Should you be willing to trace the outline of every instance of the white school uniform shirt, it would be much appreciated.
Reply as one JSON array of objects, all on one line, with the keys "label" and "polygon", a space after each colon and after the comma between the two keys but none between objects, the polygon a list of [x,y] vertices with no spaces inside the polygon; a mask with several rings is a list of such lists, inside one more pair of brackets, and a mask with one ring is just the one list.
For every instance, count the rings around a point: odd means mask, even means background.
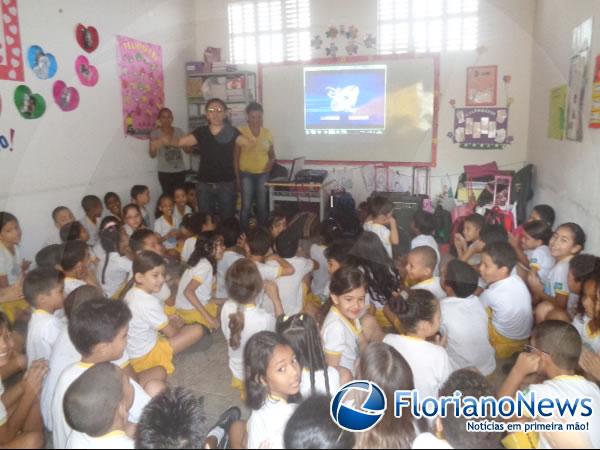
[{"label": "white school uniform shirt", "polygon": [[[468,260],[468,264],[472,265],[473,266],[479,266],[481,263],[481,253],[476,253]],[[473,243],[469,244],[469,249],[470,249],[478,244],[475,242],[471,242]]]},{"label": "white school uniform shirt", "polygon": [[314,268],[314,261],[305,258],[297,256],[292,258],[287,258],[286,261],[292,265],[295,270],[294,274],[290,276],[284,276],[277,278],[276,283],[279,289],[279,293],[285,315],[290,316],[301,312],[303,308],[303,283],[304,277],[312,272]]},{"label": "white school uniform shirt", "polygon": [[60,230],[55,227],[48,235],[47,240],[46,238],[45,246],[55,245],[58,244],[62,244],[62,241],[60,235]]},{"label": "white school uniform shirt", "polygon": [[181,255],[182,262],[187,262],[193,253],[194,252],[197,240],[197,237],[190,237],[185,240]]},{"label": "white school uniform shirt", "polygon": [[529,261],[529,267],[537,272],[540,279],[545,286],[550,272],[555,265],[555,260],[551,253],[550,248],[546,245],[542,245],[533,250],[525,252]]},{"label": "white school uniform shirt", "polygon": [[31,367],[32,362],[39,359],[49,360],[52,352],[52,349],[60,333],[64,327],[64,323],[55,315],[43,310],[35,309],[32,314],[28,327],[26,345],[26,350],[28,361],[28,367]]},{"label": "white school uniform shirt", "polygon": [[430,292],[434,295],[436,299],[441,300],[447,297],[446,292],[442,289],[441,284],[440,277],[435,276],[429,280],[425,280],[411,287],[411,289],[421,289],[426,290]]},{"label": "white school uniform shirt", "polygon": [[579,302],[579,295],[576,294],[569,291],[568,283],[569,265],[571,258],[567,258],[557,262],[548,274],[544,287],[544,292],[551,297],[554,297],[558,294],[568,296],[567,309],[572,317],[576,314],[578,302]]},{"label": "white school uniform shirt", "polygon": [[229,367],[234,377],[241,381],[245,380],[244,370],[243,353],[245,345],[252,336],[262,331],[275,331],[276,323],[276,319],[274,315],[260,307],[253,304],[249,305],[241,305],[241,311],[244,316],[244,327],[241,333],[240,342],[240,346],[235,350],[231,348],[229,344],[231,333],[229,326],[230,315],[236,313],[238,309],[238,303],[232,300],[228,300],[224,305],[221,311],[221,329],[227,342],[228,347]]},{"label": "white school uniform shirt", "polygon": [[144,224],[148,228],[153,229],[153,223],[152,218],[145,206],[139,206]]},{"label": "white school uniform shirt", "polygon": [[93,437],[81,432],[72,431],[67,441],[66,449],[135,449],[135,443],[132,439],[128,437],[124,431],[115,431],[103,436],[97,437]]},{"label": "white school uniform shirt", "polygon": [[177,205],[174,205],[173,216],[176,221],[180,224],[181,224],[182,220],[185,215],[190,214],[192,213],[192,209],[189,205],[185,205],[184,212],[183,214],[180,213],[178,209]]},{"label": "white school uniform shirt", "polygon": [[[276,281],[281,275],[282,269],[278,262],[272,260],[265,263],[255,262],[256,265],[263,281]],[[259,295],[257,301],[257,305],[274,314],[274,307],[272,301],[263,289]]]},{"label": "white school uniform shirt", "polygon": [[0,276],[7,276],[9,286],[11,286],[17,282],[22,275],[21,266],[23,259],[21,255],[20,248],[17,244],[14,247],[14,254],[12,253],[0,242]]},{"label": "white school uniform shirt", "polygon": [[[333,367],[328,367],[327,372],[329,383],[329,393],[327,392],[325,380],[324,371],[320,370],[315,372],[315,394],[327,395],[332,396],[340,389],[340,378],[339,371]],[[302,372],[300,391],[303,398],[306,399],[312,395],[312,391],[310,377],[310,371],[308,368],[304,368]]]},{"label": "white school uniform shirt", "polygon": [[441,327],[444,336],[448,337],[447,351],[452,371],[475,366],[484,376],[490,375],[496,368],[495,351],[489,342],[488,323],[488,317],[484,307],[477,296],[472,295],[466,298],[449,297],[441,301]]},{"label": "white school uniform shirt", "polygon": [[101,220],[100,218],[96,224],[92,222],[86,214],[80,219],[80,223],[85,227],[88,232],[89,236],[89,240],[87,242],[88,246],[92,247],[96,245],[99,241],[99,232],[98,228]]},{"label": "white school uniform shirt", "polygon": [[227,250],[223,253],[223,258],[217,262],[217,273],[216,277],[217,281],[216,290],[216,299],[227,299],[228,295],[226,285],[226,276],[227,272],[232,265],[238,260],[243,258],[243,256],[235,251]]},{"label": "white school uniform shirt", "polygon": [[247,423],[248,437],[247,448],[276,449],[284,449],[284,433],[287,422],[294,412],[297,406],[296,404],[290,404],[283,400],[268,397],[261,409],[253,411]]},{"label": "white school uniform shirt", "polygon": [[508,339],[517,340],[522,340],[526,339],[531,335],[531,331],[533,324],[533,316],[531,295],[527,286],[518,275],[510,275],[509,277],[491,284],[481,295],[481,300],[484,306],[492,309],[492,322],[497,332]]},{"label": "white school uniform shirt", "polygon": [[76,289],[87,284],[84,281],[70,277],[65,277],[64,282],[64,292],[65,298],[72,292]]},{"label": "white school uniform shirt", "polygon": [[[96,272],[97,278],[105,295],[110,298],[121,290],[128,280],[133,271],[132,266],[133,262],[129,258],[122,256],[116,252],[112,252],[108,255],[104,254],[97,265]],[[108,263],[106,268],[104,284],[102,281],[102,277],[103,271],[107,256],[108,258]]]},{"label": "white school uniform shirt", "polygon": [[355,363],[359,356],[360,351],[359,346],[359,341],[362,330],[359,320],[356,320],[352,323],[342,315],[336,307],[332,306],[323,324],[321,331],[323,346],[325,353],[334,356],[340,356],[340,366],[347,368],[353,375],[355,371]]},{"label": "white school uniform shirt", "polygon": [[[77,380],[83,373],[93,365],[79,362],[66,368],[61,375],[57,383],[52,401],[51,408],[53,427],[52,431],[54,448],[59,449],[66,448],[68,438],[73,431],[67,422],[64,415],[63,402],[66,392],[73,382]],[[134,391],[134,397],[133,404],[129,412],[128,420],[133,423],[138,423],[144,409],[151,399],[137,382],[129,379]]]},{"label": "white school uniform shirt", "polygon": [[[179,224],[178,220],[174,217],[172,217],[172,223],[169,223],[163,215],[156,220],[153,227],[154,231],[160,235],[161,237],[165,237],[168,233],[179,228]],[[177,245],[177,239],[172,237],[163,242],[165,249],[175,249]]]},{"label": "white school uniform shirt", "polygon": [[600,355],[600,329],[596,333],[592,333],[590,329],[590,318],[586,315],[578,315],[573,319],[572,325],[576,328],[580,335],[582,340],[582,344],[589,349],[595,353]]},{"label": "white school uniform shirt", "polygon": [[330,275],[328,271],[328,267],[327,260],[325,256],[325,252],[326,246],[322,245],[313,244],[310,249],[310,258],[319,264],[319,269],[315,270],[313,274],[313,279],[311,285],[311,291],[314,295],[322,297],[324,295],[324,291],[330,280]]},{"label": "white school uniform shirt", "polygon": [[132,314],[132,318],[129,324],[127,350],[130,358],[135,359],[142,357],[149,353],[155,346],[158,340],[158,332],[164,328],[169,324],[169,320],[164,311],[160,301],[157,297],[142,290],[134,286],[125,296],[125,301],[128,305]]},{"label": "white school uniform shirt", "polygon": [[438,245],[434,237],[430,235],[421,234],[414,238],[411,242],[411,249],[422,246],[428,246],[435,250],[437,258],[436,266],[434,272],[434,276],[439,276],[440,274],[439,270],[441,258],[440,260],[440,254]]},{"label": "white school uniform shirt", "polygon": [[175,304],[175,308],[188,311],[196,309],[185,295],[185,290],[192,280],[196,281],[200,284],[195,291],[196,296],[203,306],[208,304],[212,297],[213,273],[213,267],[207,259],[203,258],[193,267],[187,269],[182,276],[179,284]]},{"label": "white school uniform shirt", "polygon": [[125,226],[123,226],[127,234],[130,238],[132,235],[136,230],[133,229],[130,225],[126,224],[123,225]]},{"label": "white school uniform shirt", "polygon": [[427,396],[438,397],[440,387],[447,379],[452,371],[448,355],[445,349],[441,346],[431,343],[426,340],[404,335],[391,334],[387,334],[383,340],[383,342],[395,348],[406,360],[412,369],[415,387],[419,392],[421,400]]},{"label": "white school uniform shirt", "polygon": [[1,398],[4,394],[5,393],[5,389],[2,380],[0,380],[0,426],[4,426],[7,422],[8,418],[8,414],[5,406]]},{"label": "white school uniform shirt", "polygon": [[414,450],[443,449],[453,449],[453,447],[445,440],[437,438],[434,434],[427,432],[418,435],[413,442],[412,447],[410,447]]},{"label": "white school uniform shirt", "polygon": [[[592,410],[592,415],[588,417],[584,417],[579,414],[565,416],[566,423],[584,422],[589,422],[589,431],[585,432],[591,444],[591,448],[600,448],[600,427],[596,426],[600,423],[600,388],[594,383],[580,376],[572,376],[564,375],[547,380],[540,384],[530,385],[525,391],[525,393],[534,392],[537,399],[546,398],[558,399],[563,402],[567,400],[573,402],[576,398],[589,397],[592,399],[590,406]],[[552,448],[545,438],[543,433],[540,433],[540,443],[539,448]],[[553,420],[553,417],[543,418],[538,417],[536,420],[545,422]],[[554,414],[558,415],[556,409]]]},{"label": "white school uniform shirt", "polygon": [[364,230],[367,231],[372,232],[377,235],[385,248],[390,258],[393,258],[392,246],[391,241],[391,232],[389,228],[384,225],[378,224],[372,221],[367,221],[363,226]]},{"label": "white school uniform shirt", "polygon": [[[53,427],[51,411],[52,405],[52,401],[58,380],[65,369],[81,360],[81,355],[74,346],[68,334],[68,327],[64,326],[57,338],[48,361],[48,372],[44,381],[40,401],[42,415],[47,429],[51,431]],[[129,356],[126,349],[120,359],[112,362],[123,369],[129,365]]]}]

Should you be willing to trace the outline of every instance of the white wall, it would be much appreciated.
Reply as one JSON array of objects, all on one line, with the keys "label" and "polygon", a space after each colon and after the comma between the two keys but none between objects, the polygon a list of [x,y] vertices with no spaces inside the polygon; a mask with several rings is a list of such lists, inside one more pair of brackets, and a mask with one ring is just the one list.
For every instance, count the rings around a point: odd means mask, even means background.
[{"label": "white wall", "polygon": [[[480,30],[479,45],[485,48],[480,51],[443,53],[441,57],[441,76],[440,83],[442,95],[440,106],[437,167],[432,170],[431,188],[433,195],[440,191],[442,179],[438,177],[448,174],[460,174],[465,164],[478,164],[495,160],[500,165],[518,169],[526,159],[528,144],[528,127],[529,113],[532,39],[535,4],[535,0],[480,0]],[[455,145],[446,135],[453,127],[453,115],[449,100],[456,99],[456,106],[464,106],[467,67],[474,65],[499,65],[498,104],[503,107],[506,97],[501,79],[504,74],[511,74],[510,95],[516,100],[511,108],[509,123],[509,133],[515,137],[515,142],[503,150],[495,151],[464,150]],[[329,45],[323,34],[332,25],[355,25],[362,36],[368,33],[377,36],[377,2],[360,0],[313,0],[311,4],[312,12],[311,35],[319,34],[324,40],[324,46]],[[211,2],[206,0],[198,3],[197,12],[197,49],[200,56],[206,46],[222,47],[222,58],[228,59],[228,33],[227,2]],[[368,194],[362,187],[360,169],[346,169],[338,166],[335,170],[336,174],[344,172],[352,179],[355,196],[360,200]],[[265,111],[265,126],[269,127],[269,114],[280,114],[280,111]],[[410,175],[410,170],[401,168],[393,170]],[[313,50],[313,56],[323,57],[323,50],[317,53]],[[341,48],[338,55],[342,57],[345,53]],[[406,182],[410,187],[410,178],[406,176]],[[360,54],[373,54],[362,50]],[[451,180],[456,183],[457,175]]]},{"label": "white wall", "polygon": [[[156,171],[156,161],[147,157],[147,142],[123,136],[120,88],[116,59],[116,35],[123,35],[163,46],[166,103],[174,110],[176,125],[185,128],[187,121],[185,99],[184,62],[195,57],[195,4],[188,0],[140,0],[132,1],[110,0],[69,0],[45,1],[21,0],[19,6],[22,46],[25,53],[30,45],[39,44],[58,59],[58,72],[52,80],[39,80],[28,67],[25,72],[25,83],[45,97],[48,111],[38,120],[25,120],[18,115],[12,99],[17,82],[0,81],[0,94],[3,100],[0,133],[5,134],[11,127],[16,130],[14,152],[0,151],[0,209],[12,212],[19,218],[24,232],[23,246],[25,255],[31,259],[44,242],[53,225],[50,214],[54,207],[61,204],[71,207],[77,216],[81,216],[80,199],[87,194],[102,196],[109,190],[117,191],[124,203],[129,201],[129,189],[135,183],[148,184],[155,195],[159,189]],[[75,41],[74,30],[78,22],[97,27],[100,37],[100,47],[88,57],[100,72],[100,81],[95,88],[82,87],[74,75],[74,61],[77,56],[84,53]],[[78,88],[81,98],[79,107],[73,112],[63,113],[51,98],[52,85],[58,78]]]},{"label": "white wall", "polygon": [[[580,224],[588,234],[588,250],[595,253],[600,250],[600,235],[596,232],[600,227],[600,156],[598,152],[600,143],[600,131],[587,128],[590,113],[591,83],[595,59],[600,50],[600,2],[593,0],[579,0],[569,3],[559,0],[542,0],[538,2],[535,25],[533,63],[535,70],[532,75],[531,92],[530,139],[529,159],[536,165],[536,203],[548,203],[556,209],[558,222],[574,221]],[[568,83],[571,49],[572,29],[593,15],[595,21],[588,81],[583,111],[584,128],[583,143],[548,139],[547,134],[550,88]]]}]

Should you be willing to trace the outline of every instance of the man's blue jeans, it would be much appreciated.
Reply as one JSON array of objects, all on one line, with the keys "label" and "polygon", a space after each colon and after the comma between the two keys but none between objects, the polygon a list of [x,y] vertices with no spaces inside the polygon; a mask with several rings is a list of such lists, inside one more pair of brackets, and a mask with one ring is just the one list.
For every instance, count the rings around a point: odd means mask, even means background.
[{"label": "man's blue jeans", "polygon": [[249,226],[249,222],[252,210],[253,203],[256,202],[256,209],[258,225],[263,227],[267,225],[268,217],[267,192],[267,188],[264,184],[268,181],[269,173],[258,174],[254,174],[242,172],[241,175],[242,204],[241,215],[241,224],[242,230],[247,231]]}]

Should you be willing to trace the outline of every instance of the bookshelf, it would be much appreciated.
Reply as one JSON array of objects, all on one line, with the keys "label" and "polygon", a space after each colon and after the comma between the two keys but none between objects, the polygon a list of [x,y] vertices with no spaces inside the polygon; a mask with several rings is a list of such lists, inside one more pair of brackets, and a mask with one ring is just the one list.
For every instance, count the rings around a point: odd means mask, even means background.
[{"label": "bookshelf", "polygon": [[249,71],[215,71],[207,73],[201,72],[201,66],[193,62],[186,64],[187,97],[188,115],[188,128],[190,132],[199,126],[206,125],[205,108],[206,101],[212,98],[220,98],[228,105],[231,121],[235,127],[246,125],[245,108],[249,102],[256,100],[256,74]]}]

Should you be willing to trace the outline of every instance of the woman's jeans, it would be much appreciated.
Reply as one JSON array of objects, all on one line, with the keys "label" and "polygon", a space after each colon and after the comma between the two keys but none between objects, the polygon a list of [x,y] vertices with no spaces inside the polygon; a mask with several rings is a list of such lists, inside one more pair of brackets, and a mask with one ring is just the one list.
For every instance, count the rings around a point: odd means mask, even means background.
[{"label": "woman's jeans", "polygon": [[235,215],[236,207],[236,189],[235,182],[225,182],[211,183],[201,182],[197,184],[197,200],[199,212],[213,215],[218,214],[222,220],[227,220]]},{"label": "woman's jeans", "polygon": [[264,184],[268,181],[269,173],[255,174],[241,172],[241,195],[242,199],[241,224],[242,230],[247,231],[249,226],[249,222],[252,211],[252,207],[254,202],[256,203],[256,209],[258,224],[263,227],[267,225],[268,216],[267,193],[267,188]]}]

